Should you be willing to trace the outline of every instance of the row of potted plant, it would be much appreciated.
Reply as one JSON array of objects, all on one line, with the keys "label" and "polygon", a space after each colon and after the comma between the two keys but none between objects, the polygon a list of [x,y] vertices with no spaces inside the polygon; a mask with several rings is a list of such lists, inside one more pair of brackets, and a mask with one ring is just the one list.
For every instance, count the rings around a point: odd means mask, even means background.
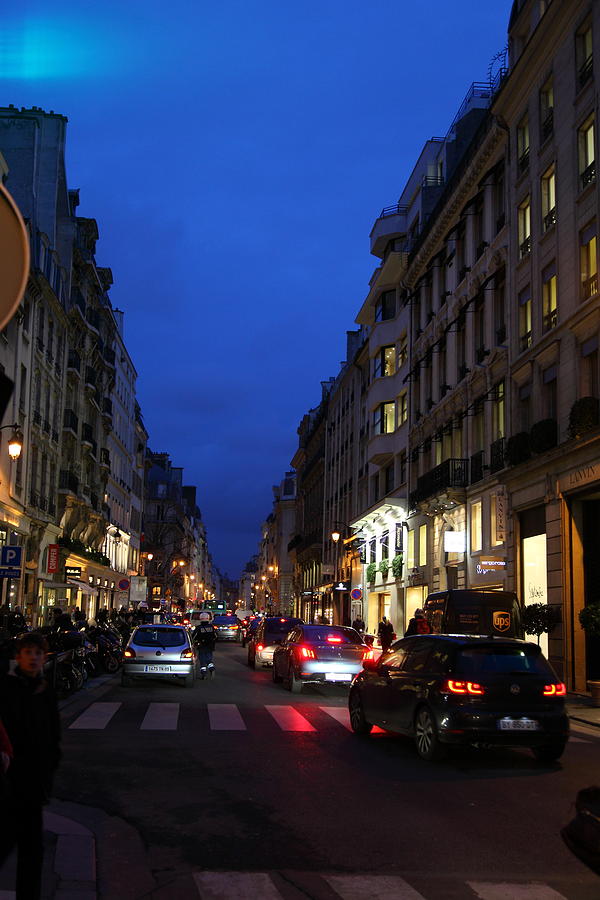
[{"label": "row of potted plant", "polygon": [[374,562],[369,564],[366,569],[366,580],[370,583],[374,583],[378,570],[381,574],[383,579],[387,579],[390,567],[394,578],[401,578],[403,569],[403,554],[396,554],[391,560],[385,559],[381,560],[379,565]]}]

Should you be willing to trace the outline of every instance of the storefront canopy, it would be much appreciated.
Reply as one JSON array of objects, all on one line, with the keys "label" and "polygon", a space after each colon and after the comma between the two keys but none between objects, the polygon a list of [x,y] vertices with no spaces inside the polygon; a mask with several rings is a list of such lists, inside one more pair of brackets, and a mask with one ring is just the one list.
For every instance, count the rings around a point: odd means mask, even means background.
[{"label": "storefront canopy", "polygon": [[75,587],[83,592],[82,593],[95,596],[97,589],[89,584],[85,582],[78,579],[70,579],[68,586]]}]

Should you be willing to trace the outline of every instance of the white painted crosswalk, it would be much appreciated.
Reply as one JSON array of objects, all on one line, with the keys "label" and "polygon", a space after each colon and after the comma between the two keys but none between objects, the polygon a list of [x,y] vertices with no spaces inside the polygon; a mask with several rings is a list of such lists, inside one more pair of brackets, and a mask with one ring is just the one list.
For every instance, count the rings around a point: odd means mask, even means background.
[{"label": "white painted crosswalk", "polygon": [[[323,706],[309,707],[310,711],[305,716],[306,706],[299,709],[291,705],[267,705],[250,708],[240,707],[236,703],[210,704],[206,704],[209,731],[218,732],[243,732],[249,730],[249,720],[257,711],[262,712],[284,732],[316,733],[331,724],[331,719],[349,732],[350,724],[348,709],[344,706]],[[81,731],[98,731],[106,729],[120,716],[135,717],[135,727],[143,731],[178,731],[182,726],[181,704],[176,702],[150,702],[142,713],[137,707],[134,712],[121,702],[95,702],[88,707],[69,725],[69,729]],[[573,727],[570,742],[578,744],[594,742],[600,738],[600,731],[584,730]],[[203,720],[196,715],[194,719],[194,727],[201,727],[198,722]],[[382,729],[375,727],[372,734],[383,734]]]},{"label": "white painted crosswalk", "polygon": [[[217,872],[204,871],[194,873],[194,882],[201,900],[267,900],[281,900],[285,895],[278,885],[278,877],[269,873]],[[428,891],[418,890],[404,878],[399,876],[366,874],[346,875],[323,874],[315,877],[321,881],[341,900],[428,900]],[[569,900],[568,894],[560,893],[548,884],[540,882],[501,882],[463,881],[460,897],[484,900]],[[286,888],[295,880],[286,872],[285,882]],[[436,890],[436,898],[440,896]],[[458,892],[452,896],[459,896]]]}]

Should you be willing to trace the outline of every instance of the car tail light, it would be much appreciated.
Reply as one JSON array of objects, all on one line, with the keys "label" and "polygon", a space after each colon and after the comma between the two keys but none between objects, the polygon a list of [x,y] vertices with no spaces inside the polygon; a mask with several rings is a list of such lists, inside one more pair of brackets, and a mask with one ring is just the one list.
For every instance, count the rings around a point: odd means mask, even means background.
[{"label": "car tail light", "polygon": [[446,680],[442,690],[455,694],[466,695],[483,695],[485,691],[482,685],[467,681]]},{"label": "car tail light", "polygon": [[375,658],[375,653],[373,649],[368,649],[370,650],[366,650],[363,654],[363,661],[368,660],[374,660]]},{"label": "car tail light", "polygon": [[316,659],[315,651],[311,648],[306,646],[300,646],[300,652],[301,656],[305,659]]},{"label": "car tail light", "polygon": [[329,635],[327,638],[327,642],[332,643],[342,643],[342,639],[341,637]]},{"label": "car tail light", "polygon": [[127,659],[135,658],[137,656],[136,655],[135,651],[131,648],[126,648],[124,652],[124,657]]},{"label": "car tail light", "polygon": [[182,659],[189,659],[193,658],[193,650],[189,649],[185,649],[187,650],[182,651],[180,655],[181,660]]},{"label": "car tail light", "polygon": [[543,693],[544,696],[566,696],[566,685],[563,683],[556,683],[554,684],[549,684],[544,686]]},{"label": "car tail light", "polygon": [[258,644],[256,648],[257,651],[262,651],[264,649],[264,645],[260,644]]}]

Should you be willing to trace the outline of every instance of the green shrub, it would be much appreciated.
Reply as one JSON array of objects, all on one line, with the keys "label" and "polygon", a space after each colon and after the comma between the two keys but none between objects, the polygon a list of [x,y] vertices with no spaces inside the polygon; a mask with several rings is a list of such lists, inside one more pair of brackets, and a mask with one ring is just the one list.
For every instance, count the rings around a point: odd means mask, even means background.
[{"label": "green shrub", "polygon": [[533,634],[537,636],[538,646],[541,634],[548,633],[561,621],[561,612],[556,606],[552,606],[545,603],[534,603],[523,606],[522,613],[522,621],[524,629],[527,634]]},{"label": "green shrub", "polygon": [[579,613],[579,621],[582,627],[587,634],[592,637],[596,637],[600,636],[600,601],[586,605]]},{"label": "green shrub", "polygon": [[392,570],[392,573],[395,578],[398,578],[402,576],[403,566],[403,554],[396,554],[392,560],[391,566]]},{"label": "green shrub", "polygon": [[380,562],[379,566],[379,570],[381,573],[383,578],[386,579],[387,577],[390,566],[389,560],[385,559]]},{"label": "green shrub", "polygon": [[371,563],[367,566],[366,573],[366,578],[368,582],[374,583],[377,569],[376,563]]}]

